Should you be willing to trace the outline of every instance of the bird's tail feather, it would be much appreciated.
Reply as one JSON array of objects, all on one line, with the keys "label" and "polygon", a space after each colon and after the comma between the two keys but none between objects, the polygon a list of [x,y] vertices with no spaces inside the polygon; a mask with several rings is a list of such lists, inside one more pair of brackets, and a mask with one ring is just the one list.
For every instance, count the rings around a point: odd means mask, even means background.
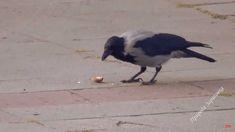
[{"label": "bird's tail feather", "polygon": [[211,48],[212,50],[212,47],[210,45],[201,43],[199,42],[189,42],[188,40],[188,42],[190,45],[190,47],[200,47]]},{"label": "bird's tail feather", "polygon": [[216,62],[216,60],[207,56],[204,55],[188,49],[183,50],[183,52],[187,54],[186,55],[185,57],[196,57],[196,58],[211,62]]}]

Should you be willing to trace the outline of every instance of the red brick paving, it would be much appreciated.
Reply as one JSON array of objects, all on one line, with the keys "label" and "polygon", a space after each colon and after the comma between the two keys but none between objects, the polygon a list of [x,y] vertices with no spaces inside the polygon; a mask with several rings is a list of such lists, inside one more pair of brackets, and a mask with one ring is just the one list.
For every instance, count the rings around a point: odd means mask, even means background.
[{"label": "red brick paving", "polygon": [[0,108],[13,107],[29,107],[45,105],[63,105],[67,104],[86,103],[112,102],[117,101],[143,100],[153,99],[166,98],[190,97],[197,96],[202,96],[207,95],[212,93],[205,90],[200,89],[200,88],[188,85],[178,84],[172,85],[165,85],[145,86],[127,87],[105,88],[89,89],[75,90],[53,91],[38,92],[18,93],[4,93],[0,94]]}]

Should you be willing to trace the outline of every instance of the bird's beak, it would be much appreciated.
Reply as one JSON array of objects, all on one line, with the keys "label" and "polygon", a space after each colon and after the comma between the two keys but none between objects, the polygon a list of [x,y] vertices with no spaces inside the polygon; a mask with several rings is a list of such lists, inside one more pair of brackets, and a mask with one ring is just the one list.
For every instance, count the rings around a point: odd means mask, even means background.
[{"label": "bird's beak", "polygon": [[104,61],[110,54],[111,56],[112,51],[110,50],[105,50],[102,56],[102,61]]}]

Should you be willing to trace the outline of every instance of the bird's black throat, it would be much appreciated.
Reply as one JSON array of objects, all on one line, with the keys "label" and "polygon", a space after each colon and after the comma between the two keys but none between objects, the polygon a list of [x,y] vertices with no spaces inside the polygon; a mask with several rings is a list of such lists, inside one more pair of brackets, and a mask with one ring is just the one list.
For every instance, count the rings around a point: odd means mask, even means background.
[{"label": "bird's black throat", "polygon": [[126,54],[126,55],[123,53],[118,53],[114,52],[112,55],[117,59],[127,62],[135,64],[136,61],[134,56],[130,55],[131,54]]},{"label": "bird's black throat", "polygon": [[133,56],[129,54],[125,54],[124,47],[123,45],[123,48],[119,48],[115,49],[111,55],[115,57],[115,58],[126,62],[133,63],[133,65],[136,61],[135,60],[135,56]]}]

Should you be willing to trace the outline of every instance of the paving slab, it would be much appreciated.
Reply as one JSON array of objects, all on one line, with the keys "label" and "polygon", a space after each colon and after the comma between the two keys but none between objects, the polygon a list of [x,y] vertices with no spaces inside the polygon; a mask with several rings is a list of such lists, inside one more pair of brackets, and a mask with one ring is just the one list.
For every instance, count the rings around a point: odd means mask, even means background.
[{"label": "paving slab", "polygon": [[233,79],[228,79],[224,80],[216,80],[202,81],[204,82],[198,81],[187,82],[169,83],[160,83],[156,85],[152,86],[146,86],[135,84],[127,86],[123,86],[121,85],[113,87],[88,88],[80,89],[53,91],[26,92],[28,91],[17,93],[0,93],[0,100],[4,100],[4,102],[0,102],[0,107],[3,108],[27,107],[31,107],[49,105],[61,105],[74,104],[91,103],[93,104],[105,102],[118,102],[144,100],[160,99],[179,98],[197,97],[204,96],[211,96],[216,93],[222,86],[224,90],[222,95],[234,96],[235,92],[234,88],[234,84],[235,80]]},{"label": "paving slab", "polygon": [[35,121],[29,121],[29,123],[21,124],[0,124],[0,130],[6,132],[33,132],[31,131],[38,132],[59,132],[57,131],[52,128],[48,128],[39,124],[34,122]]},{"label": "paving slab", "polygon": [[[192,41],[199,41],[211,44],[214,48],[213,50],[203,49],[194,49],[218,59],[218,65],[215,65],[191,59],[173,61],[165,66],[163,73],[159,79],[164,82],[173,82],[185,80],[192,81],[195,77],[195,80],[207,80],[229,78],[233,78],[235,74],[225,68],[229,64],[222,61],[228,61],[234,64],[234,48],[235,36],[234,24],[227,21],[217,21],[199,12],[189,8],[179,8],[174,2],[168,1],[150,1],[144,4],[141,0],[137,0],[134,7],[132,1],[125,1],[125,5],[120,1],[91,1],[87,2],[82,0],[76,1],[56,0],[49,2],[44,0],[39,2],[32,2],[25,0],[20,3],[11,0],[9,1],[1,1],[2,20],[0,26],[3,27],[1,33],[1,60],[2,64],[0,70],[1,92],[44,91],[47,90],[78,89],[86,87],[99,87],[91,83],[90,78],[97,75],[103,75],[109,84],[103,86],[106,87],[121,80],[128,78],[138,70],[138,67],[134,68],[131,64],[121,63],[111,58],[110,63],[102,63],[100,59],[104,44],[107,38],[112,35],[117,35],[127,30],[141,29],[152,30],[158,32],[169,32],[181,35]],[[118,68],[118,72],[111,71]],[[180,70],[187,70],[181,74]],[[101,7],[105,4],[105,9]],[[198,66],[193,64],[198,62]],[[152,74],[147,74],[148,78]],[[113,16],[119,16],[114,19]],[[79,85],[75,82],[81,82]],[[198,70],[199,68],[199,72],[193,72]],[[164,71],[171,71],[165,73]]]},{"label": "paving slab", "polygon": [[[66,106],[48,106],[29,108],[11,108],[3,109],[3,111],[6,111],[11,114],[22,118],[23,119],[20,123],[24,124],[30,121],[36,122],[42,126],[47,126],[50,128],[56,128],[60,130],[73,129],[79,129],[79,130],[87,128],[88,129],[112,129],[116,127],[120,127],[128,128],[143,127],[147,127],[156,126],[154,130],[164,130],[174,128],[178,131],[187,130],[192,130],[196,127],[199,127],[201,123],[201,130],[212,130],[216,129],[219,130],[224,129],[223,125],[228,123],[230,124],[234,124],[233,116],[235,107],[233,101],[234,103],[234,97],[217,97],[212,104],[208,106],[206,110],[202,112],[200,117],[198,117],[197,121],[192,124],[190,121],[191,117],[195,115],[210,99],[210,97],[196,97],[194,98],[186,98],[158,100],[138,101],[109,103],[93,104],[68,105]],[[202,125],[206,122],[210,122],[213,127],[208,129],[208,126]],[[70,125],[58,125],[64,122]],[[181,122],[176,123],[176,121],[182,119]],[[147,125],[137,125],[139,124],[149,124]],[[124,122],[117,123],[122,120]],[[214,114],[218,112],[220,114]]]},{"label": "paving slab", "polygon": [[[145,115],[150,115],[172,113],[185,113],[190,112],[190,113],[199,111],[201,107],[209,101],[211,97],[197,97],[193,98],[181,98],[152,100],[116,102],[97,103],[85,104],[60,105],[52,106],[47,106],[19,108],[6,108],[1,110],[7,112],[10,114],[26,119],[33,119],[35,118],[43,121],[55,120],[86,119],[95,118],[118,117]],[[234,98],[232,97],[218,97],[214,103],[210,105],[210,107],[206,110],[214,110],[212,111],[221,110],[234,110],[234,102],[233,104]]]},{"label": "paving slab", "polygon": [[[93,132],[104,131],[113,132],[118,131],[165,132],[224,131],[233,132],[235,123],[234,116],[234,94],[235,76],[234,65],[235,49],[234,6],[235,1],[223,0],[200,0],[196,1],[188,0],[162,0],[158,1],[152,0],[145,1],[139,0],[101,0],[97,1],[87,0],[42,0],[38,1],[24,0],[19,1],[15,0],[0,0],[0,62],[0,131],[11,132],[43,131],[48,132]],[[215,58],[217,62],[213,64],[194,59],[175,59],[165,65],[158,77],[158,84],[151,86],[142,86],[138,83],[130,84],[121,84],[120,80],[127,79],[138,71],[140,67],[118,61],[111,57],[106,62],[101,62],[100,57],[102,53],[104,44],[108,37],[121,34],[126,30],[142,29],[176,34],[184,37],[188,40],[206,43],[211,45],[214,49],[192,48],[196,51]],[[194,124],[190,123],[190,118],[198,112],[213,96],[222,86],[225,90],[217,96],[213,102],[202,114]],[[153,76],[154,69],[149,68],[147,72],[141,76],[145,81]],[[104,83],[94,83],[91,78],[100,75],[104,77]],[[228,15],[227,19],[214,19],[213,14]]]},{"label": "paving slab", "polygon": [[206,96],[214,94],[214,91],[207,91],[207,89],[204,89],[188,84],[177,83],[172,85],[166,84],[162,84],[154,87],[138,86],[121,87],[111,88],[103,88],[75,90],[52,91],[44,92],[38,92],[18,93],[0,94],[0,100],[4,100],[4,102],[1,102],[0,105],[1,108],[24,107],[29,107],[49,105],[65,105],[69,104],[88,103],[113,102],[122,101],[139,100],[143,100],[163,98],[180,98],[187,97]]},{"label": "paving slab", "polygon": [[[227,115],[234,115],[233,111],[216,111],[214,112],[204,112],[203,115],[196,123],[192,124],[188,119],[192,115],[187,113],[183,114],[179,113],[180,114],[157,115],[153,115],[149,116],[148,115],[132,117],[121,117],[98,119],[71,120],[55,121],[49,121],[44,123],[45,128],[43,129],[39,123],[35,123],[33,122],[40,122],[37,120],[32,120],[30,121],[34,123],[28,123],[8,124],[1,124],[5,127],[1,127],[1,130],[18,132],[29,131],[33,129],[36,131],[41,130],[53,132],[53,131],[60,132],[81,132],[86,131],[105,132],[109,131],[116,132],[127,132],[131,131],[148,132],[164,131],[169,132],[176,132],[189,131],[191,132],[206,131],[221,132],[219,131],[233,132],[235,128],[225,128],[225,126],[230,124],[234,124],[233,117]],[[218,119],[220,121],[218,124]]]}]

